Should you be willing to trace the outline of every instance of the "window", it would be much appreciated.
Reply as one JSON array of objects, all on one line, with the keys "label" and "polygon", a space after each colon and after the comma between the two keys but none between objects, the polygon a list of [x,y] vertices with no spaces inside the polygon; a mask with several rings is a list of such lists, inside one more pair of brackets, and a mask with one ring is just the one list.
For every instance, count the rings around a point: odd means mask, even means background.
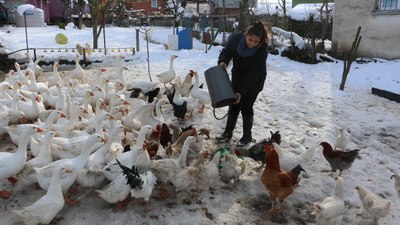
[{"label": "window", "polygon": [[400,11],[400,0],[378,0],[377,10],[380,11]]},{"label": "window", "polygon": [[158,6],[158,2],[157,1],[159,0],[151,0],[151,7],[153,8],[157,8]]}]

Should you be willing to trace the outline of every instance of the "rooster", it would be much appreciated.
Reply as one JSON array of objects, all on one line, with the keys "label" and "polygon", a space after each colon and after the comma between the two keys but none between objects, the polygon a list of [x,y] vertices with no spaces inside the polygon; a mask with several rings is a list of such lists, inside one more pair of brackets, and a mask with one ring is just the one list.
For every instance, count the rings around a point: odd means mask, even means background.
[{"label": "rooster", "polygon": [[[269,215],[275,215],[283,212],[282,205],[283,201],[290,195],[293,193],[298,184],[299,166],[292,171],[288,172],[281,170],[279,160],[279,156],[275,150],[273,145],[264,145],[265,157],[266,165],[264,170],[261,176],[261,181],[265,186],[268,192],[272,202],[271,209],[267,211]],[[280,203],[280,208],[275,208],[275,202],[277,198]]]},{"label": "rooster", "polygon": [[359,149],[351,150],[346,152],[339,150],[333,150],[332,146],[328,143],[327,142],[323,142],[319,144],[323,147],[323,155],[330,165],[332,169],[332,172],[336,172],[338,170],[340,171],[339,176],[341,176],[342,172],[345,170],[350,168],[355,159],[356,158],[357,158],[359,153]]},{"label": "rooster", "polygon": [[124,166],[116,159],[118,164],[121,168],[127,180],[127,185],[131,186],[131,196],[135,198],[144,198],[147,204],[147,209],[149,209],[148,202],[152,192],[156,183],[156,178],[150,169],[150,163],[151,165],[150,157],[148,153],[145,149],[140,149],[134,164],[131,169]]},{"label": "rooster", "polygon": [[180,82],[178,86],[179,86],[179,88],[178,90],[182,96],[183,97],[188,97],[190,93],[193,86],[192,83],[192,79],[194,75],[194,71],[192,70],[190,70],[185,77],[185,79],[181,83],[179,78],[177,81],[178,82]]},{"label": "rooster", "polygon": [[373,220],[375,224],[378,224],[378,220],[388,215],[390,210],[391,204],[392,203],[388,200],[384,199],[362,186],[357,186],[356,189],[359,193],[359,197],[363,205],[362,216],[362,218],[367,219],[369,218]]},{"label": "rooster", "polygon": [[345,208],[343,190],[344,183],[342,177],[336,177],[336,186],[333,195],[324,199],[321,203],[314,202],[313,207],[314,205],[314,212],[311,213],[316,216],[316,220],[318,225],[337,225],[341,224],[342,217],[344,212],[345,212]]}]

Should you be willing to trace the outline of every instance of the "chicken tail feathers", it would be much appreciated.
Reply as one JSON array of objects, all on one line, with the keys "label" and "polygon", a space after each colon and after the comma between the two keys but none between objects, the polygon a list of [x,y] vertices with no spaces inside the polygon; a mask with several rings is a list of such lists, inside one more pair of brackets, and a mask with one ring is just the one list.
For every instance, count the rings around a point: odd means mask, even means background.
[{"label": "chicken tail feathers", "polygon": [[352,150],[348,152],[348,157],[346,157],[346,161],[351,162],[352,162],[356,159],[354,158],[360,158],[359,153],[359,149],[354,149],[356,150]]},{"label": "chicken tail feathers", "polygon": [[271,130],[270,132],[271,136],[270,141],[272,143],[274,142],[278,144],[279,146],[281,142],[281,133],[280,135],[279,131],[276,131],[274,134]]},{"label": "chicken tail feathers", "polygon": [[116,160],[117,162],[121,169],[122,169],[126,179],[127,179],[127,183],[126,183],[128,186],[129,184],[132,189],[138,189],[142,188],[143,183],[144,183],[139,174],[137,169],[133,164],[132,169],[131,169],[121,164],[117,158]]},{"label": "chicken tail feathers", "polygon": [[297,166],[292,169],[291,168],[291,172],[297,176],[302,172],[300,171],[306,172],[299,163]]}]

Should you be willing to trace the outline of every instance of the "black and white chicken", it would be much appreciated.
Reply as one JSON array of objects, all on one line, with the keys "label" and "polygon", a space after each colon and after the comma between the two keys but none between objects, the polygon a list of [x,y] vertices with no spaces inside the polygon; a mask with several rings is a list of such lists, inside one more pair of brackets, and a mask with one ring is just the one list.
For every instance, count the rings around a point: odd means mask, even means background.
[{"label": "black and white chicken", "polygon": [[264,140],[251,146],[248,150],[244,149],[237,149],[235,154],[251,158],[262,163],[261,169],[262,167],[266,163],[265,160],[265,153],[263,149],[266,144],[270,145],[273,143],[280,145],[281,141],[281,135],[278,130],[274,133],[275,132],[270,131],[271,136],[268,140],[264,139]]}]

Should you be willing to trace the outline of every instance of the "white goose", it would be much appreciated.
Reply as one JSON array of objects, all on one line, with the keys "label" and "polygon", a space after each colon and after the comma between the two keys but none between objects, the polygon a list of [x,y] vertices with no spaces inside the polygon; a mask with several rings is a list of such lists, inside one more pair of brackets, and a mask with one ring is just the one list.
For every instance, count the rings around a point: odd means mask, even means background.
[{"label": "white goose", "polygon": [[26,224],[30,225],[45,224],[49,224],[59,212],[63,209],[65,202],[61,188],[61,178],[63,174],[67,174],[71,172],[71,171],[62,167],[57,167],[53,172],[51,178],[50,185],[46,194],[36,201],[35,203],[20,210],[12,210],[11,212],[15,214]]},{"label": "white goose", "polygon": [[23,85],[28,85],[29,83],[29,82],[26,76],[25,77],[25,73],[22,71],[19,63],[15,62],[14,65],[17,71],[16,72],[15,77],[15,81],[17,81],[21,83]]},{"label": "white goose", "polygon": [[29,68],[28,67],[25,71],[25,77],[26,75],[29,81],[28,90],[33,92],[37,92],[41,89],[44,88],[48,88],[47,80],[45,83],[41,82],[37,82],[34,72]]},{"label": "white goose", "polygon": [[120,126],[115,126],[113,130],[112,130],[106,143],[96,151],[89,156],[89,159],[85,169],[80,171],[78,178],[78,183],[85,187],[92,187],[97,186],[105,179],[104,175],[100,170],[105,166],[107,162],[111,161],[123,152],[123,147],[120,143],[120,140],[116,141],[117,137],[122,133],[124,129],[123,125],[118,125]]},{"label": "white goose", "polygon": [[124,118],[123,123],[126,127],[135,130],[140,130],[141,126],[145,124],[141,122],[143,121],[151,115],[154,108],[154,103],[150,103],[150,104],[143,103],[143,106],[140,101],[135,101],[141,104],[137,107],[132,107],[132,103],[130,108],[135,108]]},{"label": "white goose", "polygon": [[3,82],[3,83],[0,84],[0,99],[11,100],[12,100],[12,96],[8,93],[8,91],[13,89],[12,88],[9,84]]},{"label": "white goose", "polygon": [[170,57],[170,61],[169,70],[162,73],[155,75],[159,78],[160,82],[164,84],[164,87],[166,87],[166,83],[169,83],[175,78],[176,74],[174,68],[174,64],[173,66],[174,60],[179,56],[173,55]]},{"label": "white goose", "polygon": [[[61,90],[60,88],[60,93],[56,95],[53,95],[50,91],[49,89],[45,88],[38,91],[38,94],[42,96],[44,105],[47,108],[51,108],[55,109],[59,94],[60,95],[61,95]],[[55,85],[59,85],[59,86],[61,85],[57,84]]]},{"label": "white goose", "polygon": [[125,83],[125,79],[126,80],[123,73],[124,71],[128,71],[128,67],[124,65],[123,65],[119,67],[117,67],[117,71],[113,74],[108,75],[107,78],[107,79],[112,80],[119,80]]},{"label": "white goose", "polygon": [[[36,126],[44,130],[50,129],[51,125],[59,118],[65,115],[58,111],[53,111],[45,121],[45,122],[34,124],[21,124],[13,125],[6,127],[5,128],[9,135],[11,139],[11,140],[14,144],[18,144],[20,140],[21,136],[21,134],[27,128]],[[39,153],[34,151],[33,151],[33,153]],[[35,156],[38,154],[34,154]]]},{"label": "white goose", "polygon": [[104,75],[102,74],[108,70],[105,68],[101,68],[97,69],[97,70],[94,76],[95,76],[96,85],[102,86],[103,85],[102,83],[102,79],[103,81],[105,77],[103,77]]},{"label": "white goose", "polygon": [[[0,152],[0,182],[15,175],[21,171],[24,167],[25,163],[27,159],[27,146],[29,141],[29,137],[33,134],[38,132],[42,132],[43,130],[36,126],[31,127],[27,128],[21,133],[21,137],[19,142],[17,151],[13,153],[7,152]],[[10,192],[2,191],[0,196],[3,196],[4,193],[7,194]]]},{"label": "white goose", "polygon": [[160,124],[164,123],[164,119],[163,115],[161,111],[161,106],[169,104],[168,100],[164,99],[161,99],[156,102],[155,107],[156,115],[154,114],[154,110],[151,110],[149,113],[145,114],[144,115],[141,119],[141,125],[149,125],[153,127],[154,128],[158,125],[162,125]]},{"label": "white goose", "polygon": [[206,104],[210,104],[211,101],[209,93],[207,90],[201,89],[199,87],[199,76],[197,72],[193,72],[195,77],[195,83],[191,92],[191,96],[195,99],[197,99],[201,105],[201,107],[199,110],[199,112],[203,112]]},{"label": "white goose", "polygon": [[61,77],[60,72],[58,70],[60,66],[58,62],[54,62],[53,65],[53,71],[49,77],[46,77],[46,81],[48,82],[48,87],[54,86],[54,85],[58,84],[62,84],[63,82],[62,78]]},{"label": "white goose", "polygon": [[[53,158],[50,151],[50,145],[51,139],[55,137],[55,132],[49,131],[51,132],[46,132],[41,141],[41,145],[39,151],[39,152],[35,158],[31,159],[26,162],[25,167],[41,167],[45,166],[50,163],[53,162]],[[32,146],[31,149],[32,151]]]},{"label": "white goose", "polygon": [[60,120],[56,123],[51,125],[51,130],[57,131],[58,135],[61,137],[67,138],[68,139],[79,135],[83,136],[87,135],[87,132],[79,130],[75,130],[75,128],[80,126],[82,124],[79,120],[79,116],[87,112],[82,106],[78,106],[75,104],[71,104],[70,110],[70,114],[68,119],[66,118],[60,121]]},{"label": "white goose", "polygon": [[76,180],[78,176],[80,170],[84,168],[88,160],[92,147],[97,143],[101,142],[105,142],[105,139],[96,134],[92,134],[87,140],[81,150],[81,154],[74,158],[70,159],[61,159],[53,162],[43,167],[39,168],[35,168],[38,182],[41,188],[47,191],[50,185],[51,177],[52,173],[56,168],[61,166],[72,171],[72,173],[67,176],[61,178],[61,187],[64,194],[72,185]]},{"label": "white goose", "polygon": [[34,62],[32,58],[32,57],[29,53],[25,53],[28,58],[28,63],[27,68],[31,69],[36,77],[42,73],[42,70],[40,66],[38,65],[41,60],[43,60],[44,56],[43,55],[38,57]]},{"label": "white goose", "polygon": [[17,108],[25,114],[26,119],[31,120],[36,120],[39,116],[40,112],[45,110],[45,108],[41,96],[34,92],[31,95],[31,100],[29,101],[23,102],[25,101],[18,101]]},{"label": "white goose", "polygon": [[75,67],[71,72],[70,70],[69,77],[72,79],[76,79],[82,82],[83,82],[84,78],[86,74],[84,70],[82,68],[79,63],[80,59],[80,58],[79,54],[76,54],[75,59]]}]

